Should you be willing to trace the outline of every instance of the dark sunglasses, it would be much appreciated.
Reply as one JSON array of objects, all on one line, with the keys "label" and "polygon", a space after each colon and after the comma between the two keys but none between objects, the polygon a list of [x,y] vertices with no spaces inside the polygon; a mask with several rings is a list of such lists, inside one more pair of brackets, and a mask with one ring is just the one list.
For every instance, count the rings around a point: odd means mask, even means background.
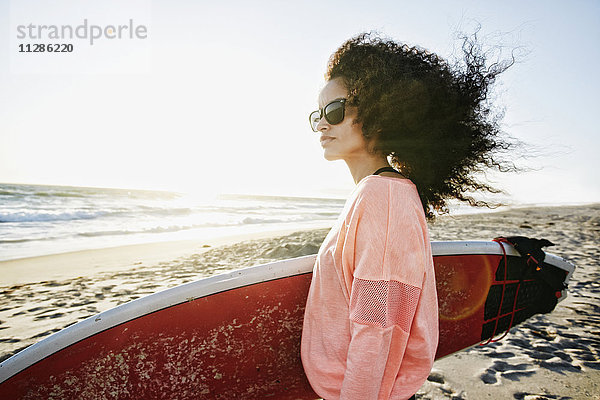
[{"label": "dark sunglasses", "polygon": [[321,109],[314,111],[309,115],[309,119],[311,127],[314,132],[318,132],[317,126],[321,119],[324,117],[329,124],[333,125],[341,123],[343,121],[345,114],[345,105],[346,99],[336,99],[325,106]]}]

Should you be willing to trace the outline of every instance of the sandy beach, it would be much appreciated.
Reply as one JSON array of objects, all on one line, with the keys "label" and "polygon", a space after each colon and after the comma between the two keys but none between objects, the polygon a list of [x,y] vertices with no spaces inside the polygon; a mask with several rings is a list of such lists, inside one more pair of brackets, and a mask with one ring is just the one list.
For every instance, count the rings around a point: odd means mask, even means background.
[{"label": "sandy beach", "polygon": [[[501,342],[469,349],[437,361],[429,379],[417,394],[419,399],[600,399],[600,267],[598,262],[600,237],[600,204],[583,206],[519,208],[499,212],[440,217],[430,225],[431,240],[489,240],[498,236],[520,235],[548,239],[556,244],[549,252],[565,258],[578,266],[569,286],[569,297],[550,314],[536,316],[516,327]],[[211,241],[185,241],[127,246],[0,262],[0,360],[71,324],[120,304],[157,291],[226,271],[272,261],[316,253],[328,229],[317,229],[298,232],[286,231],[232,237]]]}]

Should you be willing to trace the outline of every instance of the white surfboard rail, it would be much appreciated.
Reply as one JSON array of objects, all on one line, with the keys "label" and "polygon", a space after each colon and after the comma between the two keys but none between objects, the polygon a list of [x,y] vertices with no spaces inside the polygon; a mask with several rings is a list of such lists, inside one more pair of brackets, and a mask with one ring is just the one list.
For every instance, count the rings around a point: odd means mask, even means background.
[{"label": "white surfboard rail", "polygon": [[[69,346],[103,331],[151,313],[189,301],[209,295],[249,285],[312,272],[316,254],[292,259],[282,260],[236,270],[177,286],[128,302],[88,318],[51,335],[19,352],[0,364],[0,384],[21,371],[49,356]],[[519,256],[518,252],[510,245],[491,241],[431,241],[433,256],[503,254],[500,245],[504,247],[507,255]],[[565,281],[569,282],[575,266],[563,258],[546,253],[545,262],[569,272]],[[563,292],[562,301],[566,296],[566,291]]]}]

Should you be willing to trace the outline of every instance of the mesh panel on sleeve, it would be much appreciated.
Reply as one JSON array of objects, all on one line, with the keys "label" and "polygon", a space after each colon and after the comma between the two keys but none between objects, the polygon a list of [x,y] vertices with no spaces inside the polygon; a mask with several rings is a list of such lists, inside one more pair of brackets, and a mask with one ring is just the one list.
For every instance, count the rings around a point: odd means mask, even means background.
[{"label": "mesh panel on sleeve", "polygon": [[381,280],[375,281],[355,278],[353,282],[350,304],[350,319],[356,322],[367,324],[376,325],[384,328],[389,326],[396,325],[406,332],[409,332],[410,328],[417,306],[420,295],[421,289],[401,282],[392,280],[390,281]]}]

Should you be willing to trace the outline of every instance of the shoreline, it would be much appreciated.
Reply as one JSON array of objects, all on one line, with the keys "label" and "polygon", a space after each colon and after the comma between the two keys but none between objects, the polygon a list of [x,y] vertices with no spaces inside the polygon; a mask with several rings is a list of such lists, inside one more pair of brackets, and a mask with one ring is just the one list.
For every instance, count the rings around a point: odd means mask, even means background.
[{"label": "shoreline", "polygon": [[[26,256],[16,258],[0,259],[0,272],[6,267],[27,262],[35,265],[39,265],[46,262],[54,266],[53,257],[71,256],[82,261],[88,261],[82,256],[89,252],[90,256],[99,257],[101,262],[110,265],[115,264],[107,254],[112,251],[118,251],[123,257],[134,258],[138,252],[139,257],[148,262],[158,262],[180,255],[191,254],[205,245],[211,247],[230,244],[249,239],[263,239],[274,236],[287,234],[299,231],[305,231],[330,227],[336,220],[332,220],[327,223],[317,223],[300,226],[296,228],[282,227],[271,227],[262,231],[247,231],[242,233],[218,232],[210,236],[205,235],[201,237],[188,239],[159,239],[130,244],[110,245],[80,249],[61,251],[55,253]],[[487,215],[492,216],[503,213],[537,211],[548,211],[554,209],[560,209],[588,207],[595,208],[600,207],[600,203],[569,203],[559,205],[537,204],[531,204],[503,205],[494,209],[489,209],[484,207],[465,210],[455,210],[448,214],[441,215],[433,222],[428,223],[430,230],[434,230],[439,221],[447,222],[453,220]],[[453,239],[444,238],[436,240],[466,240],[461,237]],[[158,254],[158,250],[167,252],[163,257]],[[148,251],[153,254],[149,257],[142,254]],[[5,284],[0,274],[0,286]],[[488,240],[487,237],[475,240]],[[96,262],[95,257],[90,260]],[[100,266],[98,271],[103,270]],[[25,281],[18,281],[19,284]]]},{"label": "shoreline", "polygon": [[[46,255],[27,257],[0,261],[0,287],[45,281],[69,279],[92,276],[96,274],[119,271],[128,267],[133,267],[137,268],[166,262],[179,258],[201,253],[220,246],[224,246],[250,240],[265,240],[273,237],[288,235],[298,231],[297,229],[279,229],[269,231],[235,234],[220,236],[209,239],[191,239],[153,242],[72,251]],[[315,227],[307,230],[326,229]],[[66,266],[76,266],[75,270]]]}]

